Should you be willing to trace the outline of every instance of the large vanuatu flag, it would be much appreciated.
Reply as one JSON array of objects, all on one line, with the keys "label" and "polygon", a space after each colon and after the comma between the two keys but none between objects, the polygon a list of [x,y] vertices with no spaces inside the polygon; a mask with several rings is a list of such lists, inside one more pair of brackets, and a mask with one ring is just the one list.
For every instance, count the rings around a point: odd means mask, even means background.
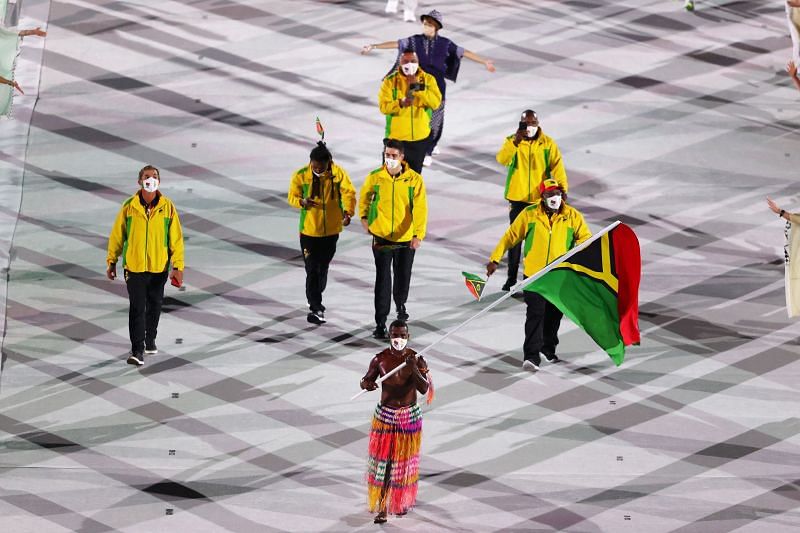
[{"label": "large vanuatu flag", "polygon": [[563,260],[554,262],[550,270],[527,286],[525,290],[535,290],[561,310],[564,314],[588,333],[599,346],[605,350],[618,367],[623,362],[626,345],[639,344],[640,338],[638,323],[638,291],[641,275],[641,259],[638,239],[631,228],[621,223],[604,233],[594,236],[588,246]]}]

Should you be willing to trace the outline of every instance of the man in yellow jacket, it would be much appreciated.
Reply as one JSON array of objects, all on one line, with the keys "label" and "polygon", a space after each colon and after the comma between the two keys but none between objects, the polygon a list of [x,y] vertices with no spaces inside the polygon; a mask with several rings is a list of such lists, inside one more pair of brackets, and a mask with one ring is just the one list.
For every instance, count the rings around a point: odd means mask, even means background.
[{"label": "man in yellow jacket", "polygon": [[442,96],[435,78],[419,68],[419,60],[413,50],[407,49],[401,54],[397,70],[386,76],[383,81],[378,96],[380,110],[386,117],[386,137],[404,142],[404,158],[409,167],[418,174],[422,173],[423,162],[428,148],[431,129],[430,124],[433,111],[441,105]]},{"label": "man in yellow jacket", "polygon": [[165,287],[171,261],[172,265],[172,285],[181,286],[183,281],[184,257],[183,235],[178,213],[172,201],[159,191],[160,173],[156,167],[148,165],[140,170],[138,177],[139,191],[124,202],[116,218],[109,237],[106,276],[113,281],[117,277],[116,265],[118,258],[122,257],[124,273],[130,303],[129,318],[129,332],[131,343],[131,351],[127,359],[128,364],[140,366],[144,364],[144,354],[154,354],[159,352],[155,343]]},{"label": "man in yellow jacket", "polygon": [[[524,110],[517,131],[506,138],[496,158],[499,163],[508,167],[504,196],[509,203],[509,219],[511,224],[525,208],[539,200],[539,186],[546,179],[554,179],[564,192],[568,193],[568,185],[560,150],[552,138],[544,134],[539,125],[538,115],[532,110]],[[522,248],[518,245],[510,248],[508,262],[508,278],[502,289],[508,291],[518,280],[518,270]]]},{"label": "man in yellow jacket", "polygon": [[355,190],[346,171],[341,167],[333,162],[332,155],[324,143],[320,141],[310,154],[310,163],[295,172],[291,180],[288,196],[288,204],[301,210],[299,227],[301,248],[303,255],[306,273],[305,291],[310,311],[307,316],[308,322],[319,325],[326,322],[324,312],[326,308],[322,303],[322,294],[326,288],[329,265],[334,256],[339,235],[345,226],[349,224],[356,207]]},{"label": "man in yellow jacket", "polygon": [[[554,260],[590,237],[591,233],[581,213],[566,204],[566,193],[558,182],[548,179],[539,184],[541,199],[524,209],[507,230],[492,253],[487,268],[487,276],[493,275],[506,250],[525,240],[524,277],[532,276]],[[534,371],[538,370],[541,352],[548,361],[554,363],[560,361],[555,353],[558,342],[558,331],[562,314],[557,308],[539,294],[526,288],[523,293],[527,309],[526,313],[523,369]]]},{"label": "man in yellow jacket", "polygon": [[[364,230],[373,236],[372,246],[376,269],[375,292],[375,317],[376,327],[372,335],[379,339],[385,339],[387,334],[386,319],[389,313],[392,295],[395,303],[398,319],[405,321],[409,318],[405,305],[408,297],[412,267],[415,254],[426,234],[427,216],[427,200],[422,176],[410,168],[404,160],[404,143],[389,138],[385,143],[384,154],[385,164],[368,175],[360,191],[359,214]],[[392,283],[392,271],[395,277]]]}]

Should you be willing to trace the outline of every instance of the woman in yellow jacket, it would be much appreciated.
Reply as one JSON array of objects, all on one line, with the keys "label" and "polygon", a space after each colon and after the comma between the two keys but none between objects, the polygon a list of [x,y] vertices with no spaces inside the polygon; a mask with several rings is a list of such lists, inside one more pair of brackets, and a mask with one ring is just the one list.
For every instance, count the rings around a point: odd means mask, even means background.
[{"label": "woman in yellow jacket", "polygon": [[160,183],[160,173],[156,167],[149,165],[141,169],[138,177],[139,191],[124,202],[117,216],[109,238],[107,260],[107,277],[112,280],[116,278],[116,265],[118,258],[122,256],[124,275],[130,300],[129,325],[131,348],[127,363],[139,366],[144,365],[144,354],[154,354],[158,351],[155,343],[165,287],[171,261],[172,265],[172,283],[176,286],[182,286],[184,263],[184,247],[182,230],[177,210],[172,202],[158,190]]},{"label": "woman in yellow jacket", "polygon": [[386,320],[389,313],[392,295],[396,306],[397,318],[404,321],[409,318],[405,305],[408,297],[412,267],[415,254],[426,234],[427,216],[427,199],[422,177],[408,166],[404,159],[404,143],[389,138],[385,143],[384,154],[385,164],[368,175],[360,191],[359,214],[364,230],[373,236],[373,254],[376,266],[375,297],[375,317],[376,327],[372,335],[380,340],[387,337]]},{"label": "woman in yellow jacket", "polygon": [[290,205],[301,210],[299,226],[301,248],[303,255],[306,273],[306,296],[310,310],[307,316],[308,322],[319,325],[326,322],[324,312],[326,308],[322,303],[322,294],[326,288],[329,265],[334,256],[339,235],[345,226],[349,224],[356,207],[355,190],[346,171],[333,162],[332,155],[324,143],[320,141],[310,154],[310,164],[296,171],[292,178],[287,199]]},{"label": "woman in yellow jacket", "polygon": [[[547,179],[539,187],[541,200],[524,209],[507,230],[492,253],[487,268],[487,275],[492,275],[507,249],[524,241],[524,276],[528,277],[536,273],[554,260],[590,237],[591,233],[581,213],[565,203],[566,193],[555,180]],[[537,293],[524,289],[524,296],[527,309],[526,313],[523,369],[538,371],[541,352],[551,364],[560,361],[555,353],[558,342],[558,331],[562,314],[557,308]]]}]

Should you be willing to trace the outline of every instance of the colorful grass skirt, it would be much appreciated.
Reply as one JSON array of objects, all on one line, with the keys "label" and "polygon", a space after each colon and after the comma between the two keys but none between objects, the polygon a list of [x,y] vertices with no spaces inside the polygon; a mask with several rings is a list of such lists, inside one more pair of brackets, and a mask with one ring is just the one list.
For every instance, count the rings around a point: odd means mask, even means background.
[{"label": "colorful grass skirt", "polygon": [[392,514],[405,514],[416,502],[422,424],[421,409],[417,404],[405,407],[391,407],[378,405],[375,412],[370,433],[368,469],[366,477],[368,488],[368,505],[370,512],[378,512],[384,510]]}]

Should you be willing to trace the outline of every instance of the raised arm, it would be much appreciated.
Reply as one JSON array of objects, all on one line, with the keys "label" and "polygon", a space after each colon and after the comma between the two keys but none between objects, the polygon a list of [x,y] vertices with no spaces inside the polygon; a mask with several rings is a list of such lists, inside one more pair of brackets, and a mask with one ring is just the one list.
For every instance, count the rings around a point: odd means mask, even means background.
[{"label": "raised arm", "polygon": [[495,72],[496,70],[492,60],[483,57],[470,51],[465,49],[464,52],[464,57],[473,61],[484,65],[486,69],[490,72]]},{"label": "raised arm", "polygon": [[368,44],[362,47],[361,54],[364,55],[368,54],[371,50],[376,49],[398,49],[398,41],[386,41],[386,42],[374,44]]},{"label": "raised arm", "polygon": [[37,27],[34,29],[22,30],[18,32],[19,37],[34,36],[45,37],[48,32],[41,30],[41,27]]}]

